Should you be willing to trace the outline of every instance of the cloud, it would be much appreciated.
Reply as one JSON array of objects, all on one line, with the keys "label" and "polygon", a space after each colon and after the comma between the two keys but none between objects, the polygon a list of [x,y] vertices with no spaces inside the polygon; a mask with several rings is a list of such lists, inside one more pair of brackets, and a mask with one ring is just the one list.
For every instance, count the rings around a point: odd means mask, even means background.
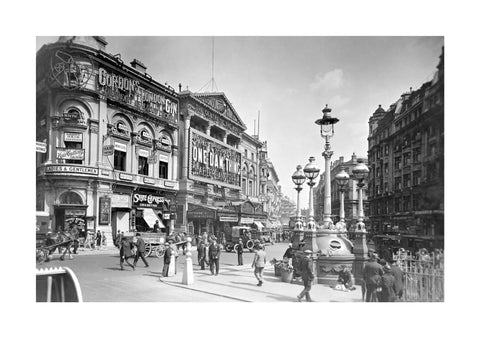
[{"label": "cloud", "polygon": [[340,95],[335,95],[328,100],[328,105],[333,109],[341,107],[345,105],[350,102],[351,99],[347,97],[344,97]]},{"label": "cloud", "polygon": [[312,91],[329,90],[333,90],[341,88],[345,83],[343,70],[339,69],[335,69],[323,74],[317,73],[314,80],[311,84],[310,82],[310,88]]}]

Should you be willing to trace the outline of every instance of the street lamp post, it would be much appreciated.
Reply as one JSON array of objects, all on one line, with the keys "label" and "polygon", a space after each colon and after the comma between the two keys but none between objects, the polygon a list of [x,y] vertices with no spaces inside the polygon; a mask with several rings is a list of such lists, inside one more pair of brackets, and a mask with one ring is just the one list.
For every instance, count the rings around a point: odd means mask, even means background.
[{"label": "street lamp post", "polygon": [[324,151],[322,155],[325,159],[325,176],[324,199],[324,204],[323,223],[321,227],[327,229],[332,228],[333,223],[331,217],[331,193],[330,170],[330,166],[331,156],[333,155],[333,151],[330,150],[330,144],[329,140],[333,137],[334,133],[334,125],[340,120],[331,116],[331,109],[327,106],[322,110],[323,114],[322,118],[315,121],[316,124],[320,125],[320,129],[321,135],[325,140],[325,144]]},{"label": "street lamp post", "polygon": [[307,184],[310,186],[309,203],[309,213],[307,225],[307,229],[316,229],[315,221],[314,217],[313,198],[313,187],[316,183],[314,180],[318,177],[320,170],[315,163],[315,157],[310,157],[309,162],[304,168],[304,172],[305,176],[308,180]]},{"label": "street lamp post", "polygon": [[339,213],[340,217],[340,221],[336,224],[337,229],[344,231],[346,230],[345,218],[344,201],[344,194],[347,189],[348,182],[350,177],[343,167],[342,167],[340,172],[335,176],[340,193],[340,209]]},{"label": "street lamp post", "polygon": [[354,176],[358,181],[357,185],[359,193],[358,216],[358,221],[356,225],[356,231],[366,232],[365,228],[365,224],[363,223],[364,219],[363,200],[363,195],[362,191],[364,186],[365,186],[365,182],[368,177],[369,171],[368,167],[362,162],[364,161],[359,160],[356,166],[351,170]]},{"label": "street lamp post", "polygon": [[297,165],[296,169],[298,169],[293,173],[292,178],[292,182],[296,185],[295,189],[297,192],[297,208],[296,215],[295,228],[298,229],[302,229],[303,227],[303,222],[301,221],[300,200],[300,191],[302,190],[302,186],[306,179],[306,178],[302,170],[302,169],[301,165]]}]

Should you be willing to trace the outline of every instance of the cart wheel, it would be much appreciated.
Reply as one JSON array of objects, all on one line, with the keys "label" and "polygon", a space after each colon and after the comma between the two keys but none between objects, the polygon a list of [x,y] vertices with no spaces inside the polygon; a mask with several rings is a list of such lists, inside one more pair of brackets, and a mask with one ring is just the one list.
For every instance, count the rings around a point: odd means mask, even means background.
[{"label": "cart wheel", "polygon": [[252,252],[254,247],[254,242],[252,240],[248,240],[246,244],[247,249]]},{"label": "cart wheel", "polygon": [[232,244],[229,243],[225,245],[225,249],[227,252],[231,252],[234,248],[232,245]]},{"label": "cart wheel", "polygon": [[233,249],[237,254],[238,252],[239,244],[235,244],[233,248]]},{"label": "cart wheel", "polygon": [[47,257],[44,250],[38,249],[36,251],[36,261],[41,264],[43,264],[45,261]]},{"label": "cart wheel", "polygon": [[157,258],[160,258],[164,256],[166,250],[164,246],[160,245],[155,248],[155,254]]},{"label": "cart wheel", "polygon": [[152,251],[152,247],[151,243],[147,243],[146,241],[145,246],[145,254],[144,252],[145,257],[149,257]]}]

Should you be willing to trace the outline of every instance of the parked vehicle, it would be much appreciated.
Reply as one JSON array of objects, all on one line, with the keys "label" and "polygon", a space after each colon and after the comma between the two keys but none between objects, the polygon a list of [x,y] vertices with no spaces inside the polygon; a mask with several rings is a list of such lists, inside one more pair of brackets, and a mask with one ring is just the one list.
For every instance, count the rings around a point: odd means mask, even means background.
[{"label": "parked vehicle", "polygon": [[245,249],[246,247],[249,251],[253,251],[255,238],[255,230],[247,226],[233,226],[232,231],[230,236],[228,235],[225,236],[225,251],[230,252],[236,250],[235,246],[238,246],[238,242],[241,237]]}]

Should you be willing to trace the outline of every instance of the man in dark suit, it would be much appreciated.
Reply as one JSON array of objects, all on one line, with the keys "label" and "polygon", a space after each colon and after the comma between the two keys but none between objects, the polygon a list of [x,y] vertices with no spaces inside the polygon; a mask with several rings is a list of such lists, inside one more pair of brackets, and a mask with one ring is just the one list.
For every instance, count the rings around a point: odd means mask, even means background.
[{"label": "man in dark suit", "polygon": [[[211,237],[212,243],[209,247],[208,254],[209,255],[210,269],[212,275],[218,275],[219,271],[219,269],[220,247],[216,240],[216,239],[215,235]],[[214,266],[215,264],[215,268],[214,270]]]},{"label": "man in dark suit", "polygon": [[145,244],[144,240],[140,235],[140,233],[137,233],[136,236],[137,240],[135,244],[137,248],[137,249],[133,265],[134,265],[135,267],[138,260],[140,256],[145,265],[145,267],[149,267],[149,265],[145,257]]},{"label": "man in dark suit", "polygon": [[240,238],[237,245],[236,244],[237,252],[238,264],[239,266],[243,265],[243,242],[241,238]]},{"label": "man in dark suit", "polygon": [[133,270],[135,270],[135,266],[131,264],[128,260],[129,259],[133,257],[133,255],[131,249],[131,243],[127,241],[127,240],[124,236],[121,241],[120,248],[120,264],[121,270],[124,270],[123,265],[124,261],[126,261],[128,265],[132,267]]},{"label": "man in dark suit", "polygon": [[366,286],[366,302],[377,302],[377,296],[376,292],[377,288],[380,284],[381,280],[381,276],[383,272],[382,266],[377,262],[377,257],[374,253],[370,258],[369,262],[365,264],[363,272],[363,279]]},{"label": "man in dark suit", "polygon": [[162,276],[167,277],[168,277],[168,273],[169,267],[171,261],[171,257],[173,253],[173,251],[170,246],[170,243],[168,242],[164,245],[166,245],[166,250],[164,256],[164,264],[162,274]]},{"label": "man in dark suit", "polygon": [[381,285],[382,291],[380,292],[379,299],[380,302],[394,302],[396,299],[395,278],[392,274],[391,272],[391,268],[387,263],[384,267],[384,273],[381,277]]},{"label": "man in dark suit", "polygon": [[395,289],[398,301],[402,298],[404,290],[404,273],[399,266],[397,262],[392,262],[391,267],[391,272],[395,279]]},{"label": "man in dark suit", "polygon": [[304,284],[304,288],[301,293],[297,297],[298,301],[301,302],[303,297],[306,297],[307,302],[311,302],[312,300],[309,293],[311,289],[312,283],[314,279],[313,267],[312,256],[312,250],[305,250],[304,252],[306,256],[302,262],[303,267],[302,270],[302,279]]},{"label": "man in dark suit", "polygon": [[198,262],[201,268],[201,270],[205,270],[205,265],[206,251],[206,247],[202,240],[199,240],[198,244],[197,245],[198,258]]}]

